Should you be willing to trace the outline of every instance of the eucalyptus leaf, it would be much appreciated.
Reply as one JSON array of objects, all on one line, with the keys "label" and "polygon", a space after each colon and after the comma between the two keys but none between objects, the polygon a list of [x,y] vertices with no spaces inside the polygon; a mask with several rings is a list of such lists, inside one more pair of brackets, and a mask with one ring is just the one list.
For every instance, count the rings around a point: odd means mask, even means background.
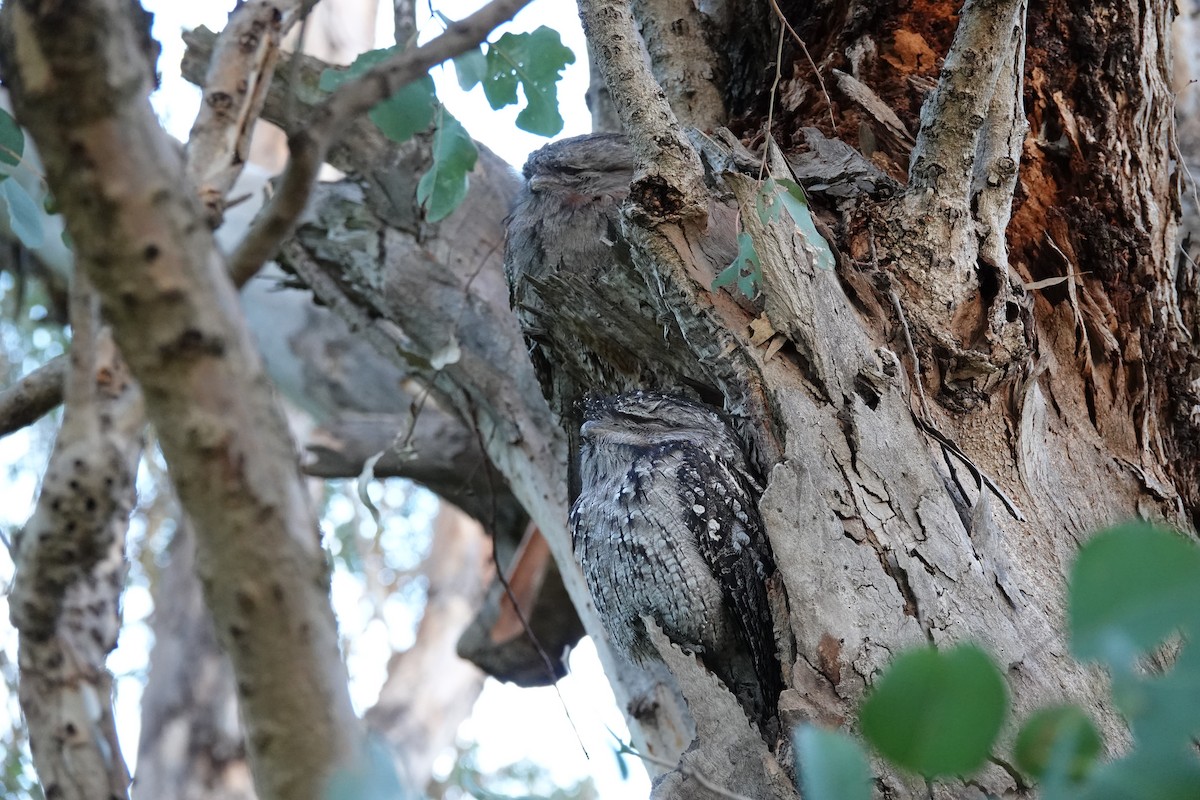
[{"label": "eucalyptus leaf", "polygon": [[[416,133],[427,129],[432,124],[437,102],[433,79],[428,74],[402,87],[390,97],[375,105],[367,115],[389,139],[398,142],[406,141]],[[401,51],[401,46],[396,46],[362,53],[347,69],[330,68],[323,71],[319,80],[319,86],[322,90],[331,91],[347,81],[362,75],[375,66]]]},{"label": "eucalyptus leaf", "polygon": [[8,225],[12,232],[25,247],[31,249],[41,247],[44,242],[43,220],[44,216],[38,204],[28,193],[22,184],[15,180],[0,182],[0,205],[4,206]]},{"label": "eucalyptus leaf", "polygon": [[984,652],[972,645],[961,645],[943,653],[932,648],[921,648],[901,654],[885,672],[861,708],[860,723],[864,737],[882,754],[897,765],[927,777],[967,775],[981,767],[989,755],[1008,707],[1007,693],[1000,671]]},{"label": "eucalyptus leaf", "polygon": [[557,83],[565,66],[576,61],[573,52],[562,44],[559,33],[543,25],[531,33],[506,33],[497,41],[489,45],[487,56],[487,74],[483,81],[485,96],[494,110],[517,102],[517,85],[521,85],[527,104],[517,116],[516,123],[519,128],[539,135],[552,136],[561,131],[564,123],[558,109]]},{"label": "eucalyptus leaf", "polygon": [[779,179],[778,184],[784,189],[779,195],[780,201],[815,252],[816,266],[821,269],[828,270],[834,269],[836,262],[830,245],[816,229],[804,190],[798,183],[789,179]]},{"label": "eucalyptus leaf", "polygon": [[[23,131],[12,116],[4,109],[0,107],[0,165],[15,167],[20,163],[24,150],[25,137]],[[0,170],[0,182],[8,176],[7,170]]]},{"label": "eucalyptus leaf", "polygon": [[850,736],[837,731],[831,731],[806,724],[800,727],[794,738],[799,780],[804,800],[868,800],[872,797],[873,779],[866,754],[860,744]]},{"label": "eucalyptus leaf", "polygon": [[1024,771],[1040,779],[1050,774],[1074,781],[1082,780],[1093,767],[1104,745],[1091,720],[1081,708],[1067,705],[1044,708],[1036,711],[1022,727],[1016,739],[1015,755],[1018,766]]},{"label": "eucalyptus leaf", "polygon": [[434,134],[431,165],[417,184],[417,200],[425,210],[427,219],[431,222],[440,221],[454,211],[466,196],[469,186],[468,174],[474,169],[478,156],[478,151],[472,139],[458,120],[443,108],[439,112],[439,124]]},{"label": "eucalyptus leaf", "polygon": [[727,286],[736,285],[739,291],[750,300],[757,295],[762,278],[761,263],[749,233],[743,232],[738,234],[738,252],[732,263],[722,271],[713,281],[711,286],[712,292]]},{"label": "eucalyptus leaf", "polygon": [[462,90],[468,91],[483,80],[487,76],[488,62],[487,58],[481,47],[476,47],[465,52],[453,60],[459,85]]},{"label": "eucalyptus leaf", "polygon": [[1200,633],[1200,546],[1176,533],[1144,523],[1130,523],[1097,534],[1082,549],[1072,569],[1067,600],[1072,652],[1082,660],[1104,660],[1114,667],[1123,666],[1162,643],[1167,636],[1178,631]]}]

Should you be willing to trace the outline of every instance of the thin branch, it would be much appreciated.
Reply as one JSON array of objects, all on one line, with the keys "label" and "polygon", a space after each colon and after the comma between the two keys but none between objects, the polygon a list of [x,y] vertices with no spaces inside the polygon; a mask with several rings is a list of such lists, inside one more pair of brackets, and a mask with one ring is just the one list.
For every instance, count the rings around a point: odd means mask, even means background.
[{"label": "thin branch", "polygon": [[[999,75],[1006,62],[1011,63],[1011,50],[1023,42],[1020,32],[1024,0],[967,0],[960,13],[957,31],[941,71],[940,83],[921,109],[921,125],[911,157],[909,185],[916,189],[940,187],[943,192],[961,193],[965,204],[975,166],[977,142],[984,122],[988,118]],[[1009,101],[1019,102],[1019,96]]]},{"label": "thin branch", "polygon": [[920,428],[938,442],[942,447],[944,454],[952,455],[959,459],[968,469],[976,480],[978,488],[986,486],[1005,506],[1011,516],[1017,521],[1025,522],[1026,518],[1014,502],[999,486],[994,480],[979,468],[961,448],[927,421],[918,418],[917,422]]},{"label": "thin branch", "polygon": [[692,778],[704,788],[716,795],[727,800],[751,800],[753,799],[720,786],[692,768],[672,763],[666,760],[639,751],[630,744],[617,737],[615,733],[610,730],[610,732],[619,744],[618,754],[626,753],[667,770],[677,770],[681,773]]},{"label": "thin branch", "polygon": [[708,197],[699,156],[672,110],[647,63],[638,31],[627,0],[580,0],[579,8],[585,34],[603,74],[624,129],[637,156],[638,168],[631,185],[628,203],[633,218],[646,227],[670,221],[707,219]]},{"label": "thin branch", "polygon": [[770,0],[771,5],[781,24],[788,31],[799,46],[814,73],[827,104],[831,126],[831,136],[837,137],[837,124],[832,111],[832,101],[823,80],[822,76],[805,43],[788,21],[778,4],[777,0]]},{"label": "thin branch", "polygon": [[761,184],[766,171],[770,148],[767,143],[771,142],[772,134],[773,118],[778,89],[782,74],[782,58],[784,37],[782,28],[779,32],[775,61],[774,77],[769,94],[769,101],[767,117],[764,132],[764,146],[757,179]]},{"label": "thin branch", "polygon": [[394,37],[395,44],[402,45],[406,49],[415,43],[417,34],[416,15],[416,0],[393,0],[393,13],[395,30]]},{"label": "thin branch", "polygon": [[67,368],[67,356],[61,354],[21,378],[17,382],[0,392],[0,438],[30,425],[62,403],[63,397],[63,383]]},{"label": "thin branch", "polygon": [[479,45],[495,27],[510,19],[532,0],[496,0],[465,19],[451,23],[443,34],[420,48],[399,53],[355,79],[348,80],[317,106],[308,124],[289,136],[291,157],[271,203],[258,218],[230,260],[230,271],[235,281],[243,282],[273,256],[279,245],[290,232],[306,204],[320,167],[330,147],[347,123],[424,74],[432,67]]}]

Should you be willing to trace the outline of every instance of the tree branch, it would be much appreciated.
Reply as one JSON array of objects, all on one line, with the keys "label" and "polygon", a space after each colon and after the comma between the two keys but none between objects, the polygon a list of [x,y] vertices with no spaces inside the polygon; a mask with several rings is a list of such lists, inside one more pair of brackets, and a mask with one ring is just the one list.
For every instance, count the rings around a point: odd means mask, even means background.
[{"label": "tree branch", "polygon": [[61,404],[63,399],[63,383],[67,368],[67,356],[62,355],[52,359],[0,392],[0,438],[28,426]]},{"label": "tree branch", "polygon": [[106,330],[100,328],[96,295],[83,274],[74,276],[70,296],[72,335],[65,412],[34,512],[12,548],[17,571],[10,597],[12,620],[20,635],[20,696],[37,770],[46,795],[69,800],[126,796],[129,778],[116,735],[112,707],[112,678],[104,661],[115,645],[120,625],[119,607],[125,567],[124,548],[127,520],[134,501],[133,479],[141,449],[142,408],[140,391],[130,379]]},{"label": "tree branch", "polygon": [[142,387],[180,498],[197,531],[200,569],[218,632],[234,662],[259,797],[317,799],[333,771],[353,764],[361,751],[361,730],[351,705],[328,593],[328,579],[316,523],[283,421],[274,405],[203,212],[188,186],[178,148],[160,128],[148,100],[153,78],[148,59],[151,43],[144,22],[124,0],[92,0],[75,4],[67,15],[54,3],[9,3],[0,8],[0,54],[20,121],[30,130],[45,160],[47,180],[67,220],[81,270],[95,282],[121,350]]},{"label": "tree branch", "polygon": [[591,50],[603,74],[624,129],[633,147],[638,165],[630,190],[629,206],[632,217],[650,228],[662,222],[707,219],[708,197],[699,157],[675,115],[651,71],[627,0],[579,0],[580,15]]},{"label": "tree branch", "polygon": [[[921,110],[921,127],[911,157],[909,190],[880,218],[889,251],[897,246],[914,256],[895,261],[904,306],[918,334],[930,337],[961,366],[941,377],[944,384],[957,385],[965,379],[991,389],[1028,353],[1031,336],[1020,319],[1012,319],[1011,303],[1020,293],[1009,276],[1006,238],[1026,125],[1022,94],[1026,0],[971,0],[964,5],[939,84]],[[986,282],[997,284],[997,292],[981,291]]]},{"label": "tree branch", "polygon": [[1002,51],[1004,59],[991,95],[987,116],[981,131],[970,188],[976,218],[982,225],[984,236],[980,246],[980,258],[1006,274],[1008,265],[1006,231],[1010,219],[1024,140],[1028,125],[1024,109],[1025,23],[1027,0],[1018,3],[1011,41]]},{"label": "tree branch", "polygon": [[[998,86],[998,80],[1006,63],[1012,65],[1012,51],[1023,46],[1023,21],[1025,0],[969,0],[963,6],[954,40],[942,68],[940,83],[921,109],[921,126],[911,155],[909,183],[912,190],[935,189],[944,198],[954,197],[965,209],[976,166],[978,141],[984,124],[997,109],[993,108],[993,98],[999,88],[1011,88],[1011,81]],[[1019,105],[1020,99],[1005,92],[1003,103]]]},{"label": "tree branch", "polygon": [[273,255],[304,209],[319,169],[330,147],[347,123],[427,72],[430,68],[479,44],[498,25],[513,16],[531,0],[495,0],[464,20],[452,23],[442,35],[422,47],[397,54],[358,78],[347,81],[316,107],[308,125],[289,136],[291,157],[272,201],[255,223],[231,259],[231,273],[237,281],[244,275],[252,275]]},{"label": "tree branch", "polygon": [[645,44],[656,79],[671,107],[686,126],[710,130],[727,123],[728,117],[724,100],[723,83],[729,67],[712,47],[706,30],[712,22],[693,0],[633,0],[628,4],[639,23],[640,35]]},{"label": "tree branch", "polygon": [[291,27],[313,3],[296,0],[251,0],[235,7],[227,25],[218,38],[208,72],[203,83],[204,97],[189,136],[187,173],[207,211],[210,225],[217,228],[223,215],[225,198],[248,159],[250,139],[273,75],[283,37]]}]

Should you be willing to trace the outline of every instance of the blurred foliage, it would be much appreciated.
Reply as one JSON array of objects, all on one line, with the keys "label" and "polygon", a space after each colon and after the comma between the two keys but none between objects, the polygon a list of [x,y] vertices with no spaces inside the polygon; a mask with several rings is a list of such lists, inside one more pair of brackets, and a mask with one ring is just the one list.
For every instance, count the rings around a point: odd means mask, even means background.
[{"label": "blurred foliage", "polygon": [[863,735],[876,749],[894,764],[927,777],[970,774],[982,766],[1001,727],[1008,705],[1006,688],[1000,671],[983,651],[971,645],[962,645],[946,651],[924,648],[911,650],[898,656],[878,681],[862,706],[859,720]]},{"label": "blurred foliage", "polygon": [[[970,775],[989,760],[1003,764],[1025,783],[1039,782],[1043,800],[1193,800],[1200,797],[1200,762],[1194,745],[1200,734],[1200,627],[1200,548],[1193,539],[1146,523],[1133,523],[1100,532],[1082,547],[1071,572],[1068,587],[1069,630],[1072,654],[1082,661],[1099,661],[1110,674],[1113,703],[1130,725],[1133,747],[1118,759],[1102,763],[1103,741],[1085,710],[1068,704],[1037,710],[1017,731],[1014,768],[991,755],[1008,703],[998,667],[978,649],[966,644],[944,652],[926,648],[901,654],[876,682],[861,708],[860,723],[863,738],[891,764],[929,779]],[[862,746],[846,735],[803,726],[796,735],[800,781],[807,800],[860,797],[862,784],[872,778]]]}]

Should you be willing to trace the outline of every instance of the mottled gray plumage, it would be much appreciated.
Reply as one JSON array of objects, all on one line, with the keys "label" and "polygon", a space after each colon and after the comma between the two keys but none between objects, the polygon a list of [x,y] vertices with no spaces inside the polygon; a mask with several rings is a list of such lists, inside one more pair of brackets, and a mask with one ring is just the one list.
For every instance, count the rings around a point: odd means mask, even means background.
[{"label": "mottled gray plumage", "polygon": [[648,392],[634,392],[610,397],[593,397],[585,403],[580,455],[581,489],[570,515],[575,550],[601,617],[616,646],[638,662],[655,655],[641,617],[653,618],[672,642],[700,656],[705,665],[732,690],[752,719],[762,723],[774,716],[781,680],[765,583],[776,568],[756,505],[760,490],[751,474],[742,449],[725,417],[711,408],[684,398]]},{"label": "mottled gray plumage", "polygon": [[[534,282],[565,274],[594,278],[612,264],[612,247],[619,228],[618,213],[620,204],[627,195],[635,164],[631,150],[625,137],[617,134],[598,134],[562,140],[550,144],[531,154],[523,170],[527,185],[511,215],[507,232],[505,265],[515,293],[534,288],[518,279],[532,278]],[[520,297],[514,297],[514,307],[521,307]]]},{"label": "mottled gray plumage", "polygon": [[506,235],[505,268],[510,285],[512,306],[528,340],[533,365],[552,409],[567,418],[584,392],[595,386],[630,387],[657,382],[658,353],[681,352],[682,342],[647,305],[645,278],[632,268],[621,235],[620,206],[627,194],[635,163],[626,138],[620,135],[602,134],[557,141],[531,154],[524,170],[527,184],[510,217]]}]

